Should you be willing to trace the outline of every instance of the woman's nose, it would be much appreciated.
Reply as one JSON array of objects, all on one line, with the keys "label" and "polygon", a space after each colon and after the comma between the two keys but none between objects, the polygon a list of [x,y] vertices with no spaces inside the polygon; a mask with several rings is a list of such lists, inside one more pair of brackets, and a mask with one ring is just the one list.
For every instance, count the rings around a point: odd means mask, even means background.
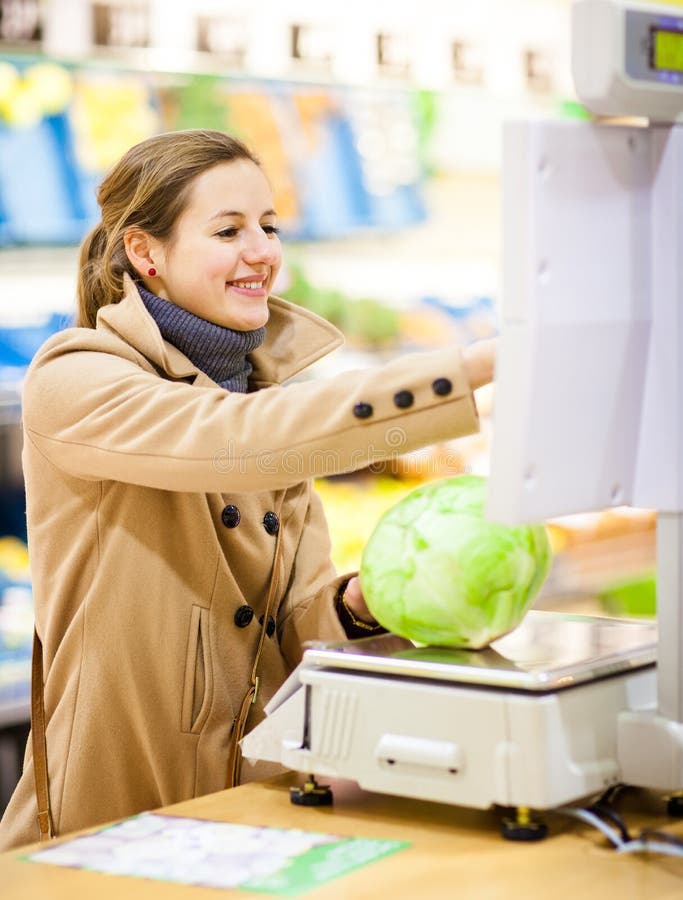
[{"label": "woman's nose", "polygon": [[250,263],[257,262],[265,262],[271,264],[279,258],[280,254],[280,245],[278,240],[267,234],[259,228],[248,234],[243,253],[243,257],[245,261]]}]

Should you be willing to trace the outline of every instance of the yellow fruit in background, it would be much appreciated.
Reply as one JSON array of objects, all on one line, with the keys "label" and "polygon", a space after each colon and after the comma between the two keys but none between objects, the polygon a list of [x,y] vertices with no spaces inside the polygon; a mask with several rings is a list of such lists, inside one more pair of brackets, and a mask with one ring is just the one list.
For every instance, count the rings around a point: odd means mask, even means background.
[{"label": "yellow fruit in background", "polygon": [[0,62],[0,121],[9,119],[7,113],[8,106],[16,90],[19,80],[19,74],[16,68],[12,65],[6,62]]},{"label": "yellow fruit in background", "polygon": [[27,68],[23,74],[12,64],[0,60],[0,118],[14,128],[29,128],[39,123],[45,115],[52,115],[63,111],[69,104],[73,91],[73,85],[71,75],[64,67],[53,63],[39,63]]},{"label": "yellow fruit in background", "polygon": [[81,76],[76,84],[72,118],[76,139],[79,161],[85,169],[95,171],[105,170],[115,163],[128,148],[159,130],[160,122],[158,113],[152,108],[148,87],[130,77],[107,74],[88,73],[87,77]]},{"label": "yellow fruit in background", "polygon": [[62,66],[52,63],[46,62],[30,66],[24,73],[23,82],[26,89],[32,92],[44,115],[53,115],[63,111],[68,105],[73,94],[73,80],[69,72]]},{"label": "yellow fruit in background", "polygon": [[23,579],[27,577],[29,572],[29,564],[28,549],[25,543],[17,537],[11,536],[5,536],[0,539],[0,571],[10,578]]},{"label": "yellow fruit in background", "polygon": [[388,477],[365,474],[348,480],[340,479],[318,479],[315,485],[324,507],[330,531],[333,563],[340,574],[358,570],[363,549],[377,521],[383,513],[409,492],[415,485],[409,482]]},{"label": "yellow fruit in background", "polygon": [[20,128],[29,128],[38,124],[43,117],[43,111],[39,96],[31,87],[26,85],[23,79],[20,79],[15,86],[3,104],[3,117],[9,126]]},{"label": "yellow fruit in background", "polygon": [[0,61],[0,104],[4,104],[14,91],[19,80],[19,74],[17,69],[11,64],[4,61]]},{"label": "yellow fruit in background", "polygon": [[569,545],[569,541],[565,530],[555,523],[549,522],[546,527],[550,543],[554,554],[557,554],[565,550]]}]

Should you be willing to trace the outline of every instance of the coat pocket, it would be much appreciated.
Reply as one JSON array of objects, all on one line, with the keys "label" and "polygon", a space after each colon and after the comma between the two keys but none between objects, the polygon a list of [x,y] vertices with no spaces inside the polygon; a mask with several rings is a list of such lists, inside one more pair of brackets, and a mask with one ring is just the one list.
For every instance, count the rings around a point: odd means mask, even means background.
[{"label": "coat pocket", "polygon": [[203,607],[192,605],[186,658],[181,717],[181,731],[189,733],[198,733],[207,720],[211,702],[211,670],[209,628],[209,610]]}]

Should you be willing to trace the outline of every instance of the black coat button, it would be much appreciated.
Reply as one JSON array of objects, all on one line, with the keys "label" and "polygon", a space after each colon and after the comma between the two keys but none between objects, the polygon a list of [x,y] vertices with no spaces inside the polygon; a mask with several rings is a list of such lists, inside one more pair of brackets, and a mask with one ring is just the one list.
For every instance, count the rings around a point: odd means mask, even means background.
[{"label": "black coat button", "polygon": [[234,617],[234,621],[238,628],[242,628],[247,627],[251,622],[254,616],[254,611],[249,605],[241,605],[236,611]]},{"label": "black coat button", "polygon": [[372,405],[366,402],[359,402],[354,405],[353,409],[353,413],[355,417],[362,419],[368,418],[373,415],[373,409]]},{"label": "black coat button", "polygon": [[271,535],[277,534],[279,530],[279,520],[277,515],[273,511],[265,513],[263,520],[263,525],[267,533]]},{"label": "black coat button", "polygon": [[435,394],[439,396],[446,396],[452,392],[452,382],[447,378],[438,378],[432,382],[432,388]]},{"label": "black coat button", "polygon": [[393,400],[396,407],[402,409],[410,408],[414,402],[414,396],[412,392],[408,390],[399,390],[394,396]]},{"label": "black coat button", "polygon": [[238,507],[231,505],[226,505],[221,514],[223,524],[229,528],[234,528],[239,524],[241,517]]},{"label": "black coat button", "polygon": [[[271,638],[275,631],[276,625],[274,618],[269,615],[266,627],[266,635]],[[264,616],[262,615],[259,619],[259,623],[262,627],[263,624]]]}]

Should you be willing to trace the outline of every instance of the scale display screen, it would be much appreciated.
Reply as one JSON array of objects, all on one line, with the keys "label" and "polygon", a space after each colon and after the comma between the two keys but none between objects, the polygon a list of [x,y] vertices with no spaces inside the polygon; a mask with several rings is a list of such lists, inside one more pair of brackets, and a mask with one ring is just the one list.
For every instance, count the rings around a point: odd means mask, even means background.
[{"label": "scale display screen", "polygon": [[653,28],[651,35],[651,63],[653,68],[658,71],[678,72],[683,73],[683,32]]}]

